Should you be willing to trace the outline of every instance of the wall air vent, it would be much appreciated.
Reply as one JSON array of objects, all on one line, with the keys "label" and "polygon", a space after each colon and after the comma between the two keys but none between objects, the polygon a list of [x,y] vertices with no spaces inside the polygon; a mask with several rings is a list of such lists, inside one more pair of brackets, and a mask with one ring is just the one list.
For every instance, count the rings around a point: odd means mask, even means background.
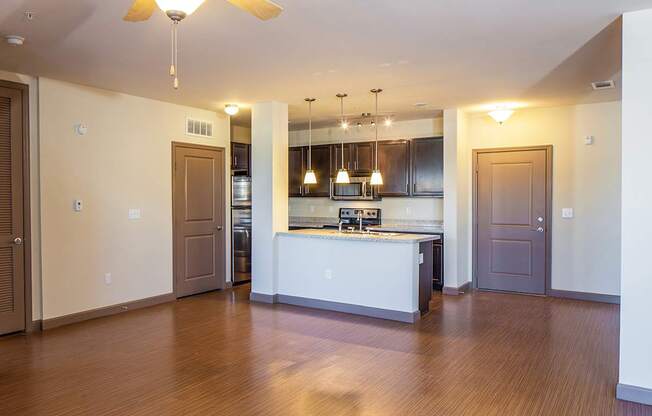
[{"label": "wall air vent", "polygon": [[188,118],[186,121],[186,134],[189,135],[203,137],[213,137],[213,123],[207,121],[199,120]]},{"label": "wall air vent", "polygon": [[608,81],[604,81],[592,82],[591,84],[593,89],[597,91],[598,90],[612,89],[615,88],[615,84],[613,80],[606,80]]}]

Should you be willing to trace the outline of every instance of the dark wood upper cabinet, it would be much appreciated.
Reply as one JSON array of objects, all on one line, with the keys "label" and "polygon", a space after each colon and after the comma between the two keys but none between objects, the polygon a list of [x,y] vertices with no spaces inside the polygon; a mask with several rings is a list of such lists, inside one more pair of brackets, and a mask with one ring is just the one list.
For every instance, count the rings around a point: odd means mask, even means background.
[{"label": "dark wood upper cabinet", "polygon": [[[343,165],[345,169],[350,170],[352,169],[351,156],[351,144],[345,143],[343,147],[341,143],[331,145],[331,172],[335,175],[339,169],[341,169]],[[342,149],[344,149],[344,160],[342,160]]]},{"label": "dark wood upper cabinet", "polygon": [[304,188],[303,184],[303,180],[305,172],[305,153],[303,147],[291,147],[289,150],[288,168],[289,176],[288,185],[289,196],[302,196]]},{"label": "dark wood upper cabinet", "polygon": [[374,167],[374,154],[375,142],[366,142],[364,143],[357,143],[353,145],[355,150],[354,155],[354,159],[353,163],[354,165],[353,170],[361,175],[366,174],[371,174]]},{"label": "dark wood upper cabinet", "polygon": [[249,171],[250,165],[250,145],[248,144],[232,142],[231,145],[231,166],[232,170],[237,171]]},{"label": "dark wood upper cabinet", "polygon": [[410,144],[408,140],[395,140],[393,141],[381,141],[378,145],[378,158],[379,168],[382,174],[384,184],[379,187],[379,195],[388,197],[399,196],[410,196],[409,184],[410,168]]},{"label": "dark wood upper cabinet", "polygon": [[342,144],[332,144],[332,156],[331,171],[333,175],[343,166],[352,173],[358,176],[362,176],[369,175],[373,169],[374,159],[374,142],[363,142],[359,143],[344,143],[344,161],[342,162]]},{"label": "dark wood upper cabinet", "polygon": [[433,137],[431,138],[422,138],[412,140],[412,195],[417,196],[443,196],[443,137]]},{"label": "dark wood upper cabinet", "polygon": [[[312,168],[315,172],[317,179],[317,185],[304,185],[304,196],[321,197],[326,197],[330,196],[331,159],[331,145],[318,145],[316,146],[312,146],[312,155],[311,160]],[[306,170],[309,149],[308,147],[304,147],[305,160]]]}]

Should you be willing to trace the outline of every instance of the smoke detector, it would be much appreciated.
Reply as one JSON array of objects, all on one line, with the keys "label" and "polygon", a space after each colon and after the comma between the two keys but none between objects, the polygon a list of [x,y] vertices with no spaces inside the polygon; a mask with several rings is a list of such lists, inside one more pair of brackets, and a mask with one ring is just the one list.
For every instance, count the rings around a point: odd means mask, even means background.
[{"label": "smoke detector", "polygon": [[20,46],[24,44],[25,38],[21,36],[15,35],[6,35],[5,38],[6,43],[12,46]]},{"label": "smoke detector", "polygon": [[598,90],[612,89],[615,88],[615,84],[613,80],[605,80],[607,81],[602,81],[592,82],[591,84],[593,89],[597,91]]}]

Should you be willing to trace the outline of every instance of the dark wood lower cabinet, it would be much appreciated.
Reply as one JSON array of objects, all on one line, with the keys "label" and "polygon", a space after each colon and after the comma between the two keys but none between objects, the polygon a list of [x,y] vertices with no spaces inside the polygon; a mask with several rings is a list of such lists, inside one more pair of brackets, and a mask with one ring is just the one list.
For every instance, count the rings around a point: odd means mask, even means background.
[{"label": "dark wood lower cabinet", "polygon": [[432,297],[432,292],[433,288],[432,283],[433,255],[434,252],[432,247],[434,242],[428,241],[420,243],[419,248],[420,256],[423,256],[423,260],[419,266],[419,309],[422,315],[429,311],[429,304]]},{"label": "dark wood lower cabinet", "polygon": [[440,290],[443,288],[444,282],[444,250],[443,252],[444,246],[443,234],[439,234],[441,239],[433,241],[433,264],[432,283],[433,289]]}]

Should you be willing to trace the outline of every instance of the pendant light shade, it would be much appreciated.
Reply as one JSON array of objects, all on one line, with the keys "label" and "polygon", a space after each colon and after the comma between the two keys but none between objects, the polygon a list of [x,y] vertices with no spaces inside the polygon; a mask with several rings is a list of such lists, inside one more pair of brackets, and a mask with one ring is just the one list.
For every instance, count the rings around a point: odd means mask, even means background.
[{"label": "pendant light shade", "polygon": [[310,169],[306,171],[304,178],[304,184],[317,184],[317,179],[314,170]]},{"label": "pendant light shade", "polygon": [[379,185],[383,185],[383,180],[381,172],[378,170],[374,170],[371,177],[370,184],[378,186]]},{"label": "pendant light shade", "polygon": [[337,175],[336,179],[336,183],[341,184],[346,184],[350,183],[350,179],[347,170],[343,169],[339,169]]},{"label": "pendant light shade", "polygon": [[348,128],[348,124],[344,117],[344,113],[343,100],[348,95],[345,93],[340,93],[336,95],[340,100],[341,104],[341,116],[340,125],[343,131],[342,133],[341,152],[341,169],[338,170],[337,176],[335,182],[339,184],[346,184],[350,183],[349,175],[347,171],[344,167],[344,134]]},{"label": "pendant light shade", "polygon": [[311,158],[312,154],[311,147],[312,142],[311,138],[312,132],[312,120],[311,122],[312,114],[311,110],[312,108],[312,103],[317,99],[313,98],[305,98],[305,100],[308,104],[309,110],[309,140],[308,163],[308,168],[305,174],[303,183],[307,185],[312,185],[317,184],[317,178],[315,173],[311,166]]}]

